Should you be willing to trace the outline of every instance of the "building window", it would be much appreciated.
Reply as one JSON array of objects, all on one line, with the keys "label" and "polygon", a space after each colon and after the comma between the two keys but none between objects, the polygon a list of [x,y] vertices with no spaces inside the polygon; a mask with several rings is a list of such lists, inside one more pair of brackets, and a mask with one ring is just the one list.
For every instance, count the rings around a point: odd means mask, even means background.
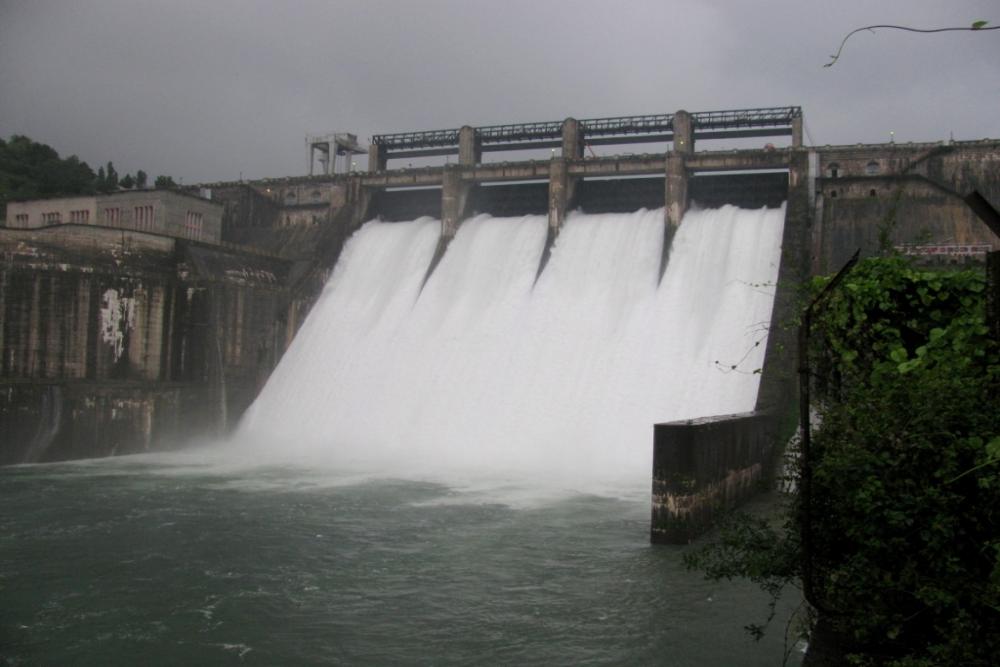
[{"label": "building window", "polygon": [[154,212],[152,204],[151,205],[139,206],[134,207],[134,224],[136,229],[146,231],[152,231],[154,226]]},{"label": "building window", "polygon": [[840,174],[840,167],[838,163],[830,163],[828,166],[828,173],[829,177],[834,178],[838,178]]},{"label": "building window", "polygon": [[89,210],[74,210],[70,212],[70,222],[78,224],[89,224]]},{"label": "building window", "polygon": [[15,214],[15,221],[18,226],[27,226],[29,218],[28,214]]},{"label": "building window", "polygon": [[203,218],[202,213],[188,211],[185,216],[184,231],[184,236],[193,239],[198,240],[202,238],[203,230]]},{"label": "building window", "polygon": [[321,197],[321,192],[318,190],[314,190],[311,194],[313,200],[319,200]]},{"label": "building window", "polygon": [[61,220],[61,216],[60,212],[48,212],[42,214],[42,220],[43,224],[59,224]]},{"label": "building window", "polygon": [[837,196],[837,192],[836,190],[832,190],[830,193],[830,197],[832,198],[836,198]]},{"label": "building window", "polygon": [[877,197],[877,193],[875,189],[871,189],[869,192],[869,196],[872,197]]},{"label": "building window", "polygon": [[876,175],[880,173],[880,166],[878,162],[873,160],[868,162],[865,168],[866,175]]},{"label": "building window", "polygon": [[103,212],[104,224],[108,226],[114,226],[116,227],[121,225],[121,217],[120,208],[115,207],[104,208]]}]

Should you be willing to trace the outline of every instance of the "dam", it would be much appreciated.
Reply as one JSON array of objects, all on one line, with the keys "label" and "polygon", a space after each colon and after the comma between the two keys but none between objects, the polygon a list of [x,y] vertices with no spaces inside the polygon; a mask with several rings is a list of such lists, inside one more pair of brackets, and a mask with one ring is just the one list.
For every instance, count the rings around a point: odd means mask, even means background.
[{"label": "dam", "polygon": [[[825,147],[801,146],[799,110],[727,111],[738,141],[787,140],[788,145],[706,151],[716,111],[480,128],[373,136],[369,170],[245,182],[207,183],[180,191],[118,192],[88,200],[20,202],[0,230],[3,356],[0,380],[0,463],[45,462],[0,467],[0,571],[5,603],[4,645],[13,660],[58,664],[237,662],[256,664],[587,664],[770,665],[800,655],[774,631],[754,643],[741,629],[768,601],[746,582],[707,583],[683,569],[679,546],[694,534],[709,505],[736,500],[762,479],[778,411],[790,395],[787,317],[795,312],[794,288],[806,275],[827,272],[858,246],[872,254],[884,238],[931,263],[977,262],[995,246],[957,195],[975,190],[996,203],[1000,141]],[[659,141],[648,153],[596,154],[602,137]],[[526,160],[489,162],[502,146],[543,153]],[[795,605],[787,599],[776,608],[775,626],[784,626]],[[398,164],[442,158],[445,164]]]},{"label": "dam", "polygon": [[[686,211],[735,205],[747,209],[785,207],[779,286],[833,270],[858,247],[875,252],[883,220],[894,216],[893,243],[932,262],[979,261],[995,244],[956,194],[977,189],[995,202],[1000,192],[997,141],[809,147],[803,144],[803,111],[792,106],[530,123],[382,134],[370,138],[367,170],[240,182],[204,183],[170,195],[118,193],[97,204],[74,204],[61,215],[46,201],[13,205],[0,236],[5,259],[2,272],[3,364],[0,380],[0,424],[10,436],[0,451],[0,462],[46,461],[156,450],[196,436],[229,432],[256,397],[326,285],[346,243],[370,220],[409,221],[425,216],[437,221],[435,248],[422,280],[429,288],[465,220],[533,217],[532,230],[541,225],[545,234],[534,277],[542,286],[550,258],[573,211],[588,215],[625,215],[643,209],[662,212],[658,281],[668,273],[671,243]],[[788,394],[788,377],[768,371],[766,353],[759,402],[773,404]],[[769,142],[757,147],[704,150],[716,142]],[[791,298],[778,293],[774,316],[778,322],[787,314]],[[152,226],[129,216],[139,209],[157,211]],[[778,331],[765,344],[782,347]],[[494,160],[528,153],[530,159]],[[444,158],[445,164],[411,164]]]}]

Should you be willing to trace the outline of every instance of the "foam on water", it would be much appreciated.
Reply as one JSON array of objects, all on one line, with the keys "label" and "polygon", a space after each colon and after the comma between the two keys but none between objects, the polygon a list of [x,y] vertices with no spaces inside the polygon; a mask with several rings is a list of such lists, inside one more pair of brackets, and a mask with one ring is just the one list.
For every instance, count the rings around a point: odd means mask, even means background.
[{"label": "foam on water", "polygon": [[437,242],[439,223],[427,218],[408,223],[368,222],[348,242],[325,291],[241,426],[238,441],[267,443],[255,456],[330,462],[341,468],[378,470],[383,475],[446,477],[454,470],[522,480],[527,476],[590,489],[595,480],[648,487],[654,422],[752,410],[755,401],[766,336],[779,260],[784,211],[725,209],[688,212],[675,236],[666,273],[657,285],[663,234],[663,209],[630,214],[570,215],[541,277],[534,282],[546,235],[545,217],[497,218],[482,215],[464,222],[433,275],[420,290]]}]

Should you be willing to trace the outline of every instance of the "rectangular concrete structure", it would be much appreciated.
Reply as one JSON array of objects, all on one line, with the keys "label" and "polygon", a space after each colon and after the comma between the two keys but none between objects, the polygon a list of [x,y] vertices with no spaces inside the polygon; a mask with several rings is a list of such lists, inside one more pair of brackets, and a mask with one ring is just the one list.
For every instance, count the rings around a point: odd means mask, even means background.
[{"label": "rectangular concrete structure", "polygon": [[772,453],[776,450],[777,422],[772,415],[765,413],[747,413],[654,425],[651,542],[666,544],[685,544],[704,532],[721,511],[734,507],[759,492],[769,479]]},{"label": "rectangular concrete structure", "polygon": [[75,224],[111,227],[217,243],[221,238],[223,206],[204,198],[179,190],[122,190],[122,191],[86,197],[52,198],[9,203],[7,207],[8,228],[34,229],[64,224]]},{"label": "rectangular concrete structure", "polygon": [[682,153],[671,153],[666,160],[665,195],[665,217],[666,223],[669,227],[676,228],[680,225],[681,220],[688,207],[688,173],[686,165],[686,156]]}]

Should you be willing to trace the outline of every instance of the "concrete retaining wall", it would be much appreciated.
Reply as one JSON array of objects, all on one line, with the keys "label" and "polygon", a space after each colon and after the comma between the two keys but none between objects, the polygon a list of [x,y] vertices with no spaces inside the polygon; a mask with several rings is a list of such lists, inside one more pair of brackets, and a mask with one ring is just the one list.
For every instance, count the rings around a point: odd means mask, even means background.
[{"label": "concrete retaining wall", "polygon": [[66,225],[40,230],[0,230],[0,406],[0,463],[89,457],[159,448],[197,432],[217,433],[235,422],[254,397],[290,340],[289,313],[295,306],[288,289],[289,261],[226,250],[216,246],[128,231]]},{"label": "concrete retaining wall", "polygon": [[654,432],[651,539],[652,543],[685,544],[706,530],[720,511],[735,506],[760,491],[770,479],[773,457],[778,439],[778,420],[770,413],[746,413],[655,425]]}]

